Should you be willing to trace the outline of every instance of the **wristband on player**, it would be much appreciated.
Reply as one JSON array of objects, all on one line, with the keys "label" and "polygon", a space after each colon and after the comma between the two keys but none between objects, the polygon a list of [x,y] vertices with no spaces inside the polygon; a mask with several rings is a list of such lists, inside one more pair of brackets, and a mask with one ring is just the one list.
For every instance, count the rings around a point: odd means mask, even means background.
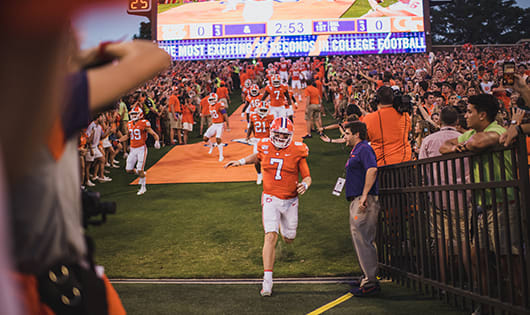
[{"label": "wristband on player", "polygon": [[511,120],[511,124],[513,125],[517,125],[517,121],[515,120]]},{"label": "wristband on player", "polygon": [[243,158],[238,161],[240,165],[245,165],[246,163],[246,162],[245,158]]}]

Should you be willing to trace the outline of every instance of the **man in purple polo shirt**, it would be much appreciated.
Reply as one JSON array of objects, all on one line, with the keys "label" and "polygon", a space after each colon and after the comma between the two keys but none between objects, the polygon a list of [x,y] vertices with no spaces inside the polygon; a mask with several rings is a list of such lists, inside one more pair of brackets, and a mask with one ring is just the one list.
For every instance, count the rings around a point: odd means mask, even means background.
[{"label": "man in purple polo shirt", "polygon": [[358,260],[364,275],[359,281],[353,284],[352,293],[356,296],[368,296],[380,292],[379,282],[376,277],[377,271],[377,253],[374,245],[378,216],[380,209],[378,198],[377,175],[377,162],[375,152],[367,141],[367,129],[365,124],[359,121],[355,121],[346,125],[344,138],[348,146],[353,147],[346,165],[346,197],[350,204],[350,229],[354,246],[357,254]]}]

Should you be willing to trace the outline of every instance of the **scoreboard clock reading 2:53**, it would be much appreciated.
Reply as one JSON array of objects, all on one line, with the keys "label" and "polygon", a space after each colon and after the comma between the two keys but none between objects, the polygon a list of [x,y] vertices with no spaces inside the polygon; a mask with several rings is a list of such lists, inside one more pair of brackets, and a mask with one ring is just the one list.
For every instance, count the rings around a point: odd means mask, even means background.
[{"label": "scoreboard clock reading 2:53", "polygon": [[[156,36],[159,46],[167,51],[174,60],[269,58],[307,56],[317,56],[369,54],[422,53],[427,51],[426,32],[428,13],[428,0],[154,0],[152,13],[156,12]],[[129,0],[129,11],[145,8],[147,0]]]}]

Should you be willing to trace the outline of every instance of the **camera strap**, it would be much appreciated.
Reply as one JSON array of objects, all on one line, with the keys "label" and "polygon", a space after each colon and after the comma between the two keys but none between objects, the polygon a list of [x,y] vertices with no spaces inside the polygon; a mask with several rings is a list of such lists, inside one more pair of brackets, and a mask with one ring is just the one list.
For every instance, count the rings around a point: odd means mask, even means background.
[{"label": "camera strap", "polygon": [[56,314],[75,315],[79,314],[82,315],[97,314],[108,315],[108,304],[106,294],[106,290],[104,280],[100,279],[94,270],[85,268],[77,264],[57,263],[47,270],[37,276],[38,284],[38,289],[41,301],[52,309]]},{"label": "camera strap", "polygon": [[384,148],[384,137],[383,132],[382,121],[379,109],[378,112],[377,110],[380,126],[381,136],[382,140],[381,138],[382,153],[383,152],[382,156],[384,164],[384,165],[388,164],[386,162]]}]

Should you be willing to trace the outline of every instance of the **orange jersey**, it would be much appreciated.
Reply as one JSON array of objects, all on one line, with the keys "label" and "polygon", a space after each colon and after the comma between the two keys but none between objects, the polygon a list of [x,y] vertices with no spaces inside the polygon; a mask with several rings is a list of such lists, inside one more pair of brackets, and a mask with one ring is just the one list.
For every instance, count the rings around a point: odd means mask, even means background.
[{"label": "orange jersey", "polygon": [[80,135],[79,142],[79,146],[77,147],[81,148],[85,148],[88,141],[88,136],[87,138],[86,133],[84,133]]},{"label": "orange jersey", "polygon": [[245,97],[249,95],[250,91],[250,88],[243,87],[242,89],[242,93]]},{"label": "orange jersey", "polygon": [[216,93],[217,93],[219,99],[224,98],[228,99],[229,97],[229,93],[227,87],[222,86],[218,88]]},{"label": "orange jersey", "polygon": [[271,85],[266,86],[266,91],[268,91],[270,98],[270,106],[272,107],[276,107],[283,106],[286,101],[285,93],[288,92],[288,87],[284,84],[283,84],[278,87],[274,87]]},{"label": "orange jersey", "polygon": [[284,61],[285,62],[281,62],[279,66],[279,72],[286,72],[290,69],[289,68],[288,62]]},{"label": "orange jersey", "polygon": [[256,108],[259,106],[262,95],[258,94],[257,96],[252,96],[249,94],[248,96],[247,94],[246,100],[249,104],[249,111],[251,112],[255,112]]},{"label": "orange jersey", "polygon": [[274,120],[274,116],[272,115],[268,115],[262,118],[257,114],[251,114],[250,116],[250,120],[252,124],[254,132],[255,138],[259,138],[260,139],[269,137],[270,126],[273,120]]},{"label": "orange jersey", "polygon": [[147,128],[150,128],[151,126],[148,120],[143,119],[136,121],[129,121],[127,125],[129,134],[131,148],[135,148],[140,147],[145,145],[145,142],[147,138]]},{"label": "orange jersey", "polygon": [[222,123],[225,121],[224,116],[223,114],[227,114],[224,106],[223,103],[219,102],[217,103],[209,106],[209,111],[212,118],[212,122],[215,123]]},{"label": "orange jersey", "polygon": [[[194,111],[195,113],[196,108],[195,106],[190,104],[190,105],[186,106],[182,106],[183,111],[182,120],[183,123],[192,123],[194,122],[193,115]],[[189,108],[187,107],[189,106]]]},{"label": "orange jersey", "polygon": [[176,113],[180,113],[182,109],[181,110],[181,105],[179,100],[177,96],[174,94],[172,94],[169,98],[168,102],[169,106],[169,110],[171,113],[171,109],[173,106],[173,111]]},{"label": "orange jersey", "polygon": [[299,181],[299,174],[303,178],[310,176],[310,174],[306,159],[309,149],[304,143],[293,141],[286,149],[276,149],[271,142],[269,138],[262,138],[258,144],[258,156],[263,172],[263,193],[272,195],[281,199],[289,199],[297,196],[296,186]]},{"label": "orange jersey", "polygon": [[208,96],[205,96],[205,97],[201,99],[200,104],[201,112],[202,116],[206,116],[210,115],[209,109]]},{"label": "orange jersey", "polygon": [[291,69],[291,79],[294,80],[300,80],[300,71],[298,70]]}]

